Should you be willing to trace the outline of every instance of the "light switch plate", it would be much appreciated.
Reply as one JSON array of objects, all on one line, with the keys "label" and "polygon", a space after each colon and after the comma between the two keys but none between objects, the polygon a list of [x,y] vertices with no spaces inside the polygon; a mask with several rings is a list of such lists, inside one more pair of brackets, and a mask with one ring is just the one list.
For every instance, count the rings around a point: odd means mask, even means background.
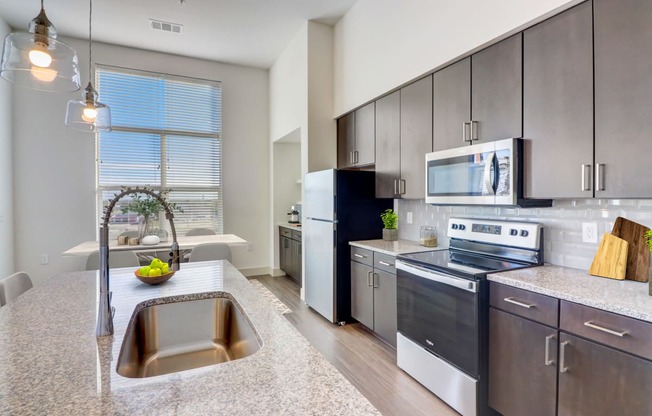
[{"label": "light switch plate", "polygon": [[407,216],[406,220],[408,224],[412,224],[413,222],[413,213],[411,212],[407,212]]}]

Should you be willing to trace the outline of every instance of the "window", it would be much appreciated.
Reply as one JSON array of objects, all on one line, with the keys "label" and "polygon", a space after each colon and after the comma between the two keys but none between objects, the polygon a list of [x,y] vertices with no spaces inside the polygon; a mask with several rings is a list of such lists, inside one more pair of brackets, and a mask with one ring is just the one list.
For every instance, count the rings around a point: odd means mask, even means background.
[{"label": "window", "polygon": [[[105,66],[97,66],[96,81],[102,102],[110,105],[112,116],[112,131],[97,133],[97,191],[99,218],[102,218],[102,209],[122,186],[146,186],[155,190],[170,189],[169,201],[177,204],[184,212],[175,212],[174,223],[178,233],[183,234],[191,228],[211,228],[219,234],[223,232],[222,211],[221,142],[221,83]],[[124,214],[116,207],[112,220],[112,236],[137,223],[136,214]],[[161,214],[161,228],[168,228],[167,222]],[[129,202],[127,195],[119,205],[124,205]]]}]

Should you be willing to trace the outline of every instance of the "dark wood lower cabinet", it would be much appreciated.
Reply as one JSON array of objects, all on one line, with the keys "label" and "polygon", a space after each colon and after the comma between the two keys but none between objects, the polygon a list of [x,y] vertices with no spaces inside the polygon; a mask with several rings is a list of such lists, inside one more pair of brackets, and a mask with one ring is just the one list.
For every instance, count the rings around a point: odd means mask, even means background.
[{"label": "dark wood lower cabinet", "polygon": [[397,322],[397,303],[396,280],[396,275],[378,269],[374,269],[373,283],[374,287],[374,331],[384,340],[392,346],[396,347]]},{"label": "dark wood lower cabinet", "polygon": [[[558,334],[557,330],[499,310],[490,308],[489,348],[489,406],[505,416],[554,416],[556,411],[557,371],[556,367]],[[546,346],[549,352],[546,357]]]},{"label": "dark wood lower cabinet", "polygon": [[374,290],[372,284],[372,278],[373,268],[364,264],[352,261],[351,264],[351,311],[352,317],[370,329],[374,329]]},{"label": "dark wood lower cabinet", "polygon": [[640,416],[652,415],[652,362],[628,354],[608,347],[567,334],[561,333],[560,339],[559,407],[558,416],[597,416],[601,415]]}]

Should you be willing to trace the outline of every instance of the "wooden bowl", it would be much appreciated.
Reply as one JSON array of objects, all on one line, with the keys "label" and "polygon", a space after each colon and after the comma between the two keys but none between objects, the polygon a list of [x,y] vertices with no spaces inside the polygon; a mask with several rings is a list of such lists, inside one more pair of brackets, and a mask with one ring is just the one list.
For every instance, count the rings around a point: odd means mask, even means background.
[{"label": "wooden bowl", "polygon": [[146,283],[152,285],[157,285],[162,283],[170,279],[175,273],[175,271],[171,271],[164,275],[152,277],[146,276],[141,276],[138,274],[138,270],[137,269],[134,273],[135,275],[141,282]]}]

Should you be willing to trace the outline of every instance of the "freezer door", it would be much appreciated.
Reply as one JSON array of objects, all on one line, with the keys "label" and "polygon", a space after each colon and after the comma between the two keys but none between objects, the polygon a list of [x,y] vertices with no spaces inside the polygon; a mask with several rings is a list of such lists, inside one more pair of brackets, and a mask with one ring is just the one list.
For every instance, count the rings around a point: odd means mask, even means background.
[{"label": "freezer door", "polygon": [[335,268],[336,254],[335,250],[336,234],[335,224],[331,222],[312,220],[306,220],[303,225],[303,247],[305,259],[305,300],[308,305],[335,324],[336,319],[336,295]]},{"label": "freezer door", "polygon": [[304,177],[303,218],[310,218],[331,221],[335,220],[335,207],[334,200],[336,192],[335,170],[331,169],[322,171],[307,173]]}]

